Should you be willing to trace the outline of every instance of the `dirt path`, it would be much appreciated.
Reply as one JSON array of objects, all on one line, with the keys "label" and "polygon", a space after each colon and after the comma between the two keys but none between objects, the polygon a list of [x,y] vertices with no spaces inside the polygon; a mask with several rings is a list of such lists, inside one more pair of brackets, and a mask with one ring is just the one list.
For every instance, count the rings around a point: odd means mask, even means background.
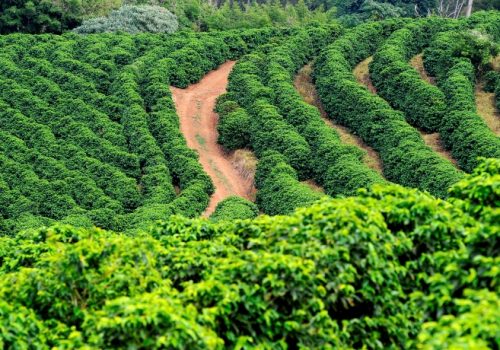
[{"label": "dirt path", "polygon": [[210,72],[201,80],[185,89],[170,87],[180,121],[180,128],[186,139],[188,146],[198,152],[200,156],[200,162],[214,183],[215,191],[203,216],[208,216],[213,212],[220,201],[231,195],[237,195],[250,200],[255,192],[252,179],[246,178],[238,171],[232,163],[231,156],[227,155],[217,142],[218,133],[216,129],[218,121],[218,115],[213,111],[217,97],[225,92],[228,81],[228,75],[236,62],[230,61],[225,63],[215,70]]},{"label": "dirt path", "polygon": [[366,155],[364,160],[366,165],[383,175],[382,167],[382,163],[376,151],[367,145],[358,137],[352,134],[349,129],[333,122],[327,115],[321,103],[314,84],[313,84],[311,75],[312,71],[312,65],[311,63],[304,66],[296,75],[294,81],[294,85],[296,89],[306,102],[318,108],[325,123],[337,131],[343,143],[356,146],[366,151]]},{"label": "dirt path", "polygon": [[485,92],[482,83],[478,83],[475,88],[475,100],[476,104],[477,112],[492,131],[498,136],[500,136],[500,114],[496,107],[495,94],[491,93]]},{"label": "dirt path", "polygon": [[413,57],[410,61],[410,65],[414,68],[415,68],[422,78],[424,80],[428,83],[434,85],[435,85],[435,78],[431,77],[427,72],[425,69],[423,62],[423,55],[422,53]]},{"label": "dirt path", "polygon": [[361,62],[354,68],[353,73],[356,78],[357,81],[367,87],[369,91],[376,95],[377,91],[372,82],[370,77],[369,70],[369,65],[372,61],[374,57],[371,56]]}]

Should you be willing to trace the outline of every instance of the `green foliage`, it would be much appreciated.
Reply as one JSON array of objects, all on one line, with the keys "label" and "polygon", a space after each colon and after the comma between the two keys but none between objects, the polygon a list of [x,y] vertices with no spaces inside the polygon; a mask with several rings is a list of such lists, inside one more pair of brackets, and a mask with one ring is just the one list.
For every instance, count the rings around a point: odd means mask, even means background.
[{"label": "green foliage", "polygon": [[120,32],[137,33],[145,32],[156,33],[174,33],[178,28],[178,24],[176,16],[164,8],[159,6],[123,6],[117,10],[113,10],[108,16],[89,19],[84,21],[81,26],[75,28],[75,33],[85,34],[122,31]]},{"label": "green foliage", "polygon": [[[498,231],[493,223],[469,216],[458,202],[448,203],[421,192],[396,186],[375,186],[356,197],[325,200],[287,216],[261,216],[253,220],[233,220],[214,223],[209,220],[173,217],[135,235],[126,235],[95,229],[81,229],[60,225],[49,228],[25,231],[0,239],[0,340],[5,347],[24,347],[27,341],[41,348],[118,348],[133,345],[149,348],[184,348],[217,349],[238,347],[331,349],[336,348],[433,348],[439,344],[467,344],[494,348],[498,321]],[[477,173],[498,172],[498,162],[488,161]],[[275,154],[274,168],[281,162]],[[492,187],[498,188],[497,177]]]},{"label": "green foliage", "polygon": [[498,84],[500,84],[500,72],[497,72],[492,70],[487,72],[486,72],[483,77],[484,85],[484,90],[487,92],[495,92],[495,89]]},{"label": "green foliage", "polygon": [[315,64],[315,75],[319,93],[324,106],[329,116],[342,124],[347,126],[368,144],[378,151],[383,163],[384,175],[389,180],[406,186],[415,187],[441,197],[447,196],[447,188],[464,177],[453,165],[436,154],[426,145],[416,130],[407,123],[402,113],[392,109],[388,103],[378,96],[373,94],[355,80],[352,70],[355,65],[373,53],[385,37],[402,24],[398,21],[389,21],[362,25],[347,33],[324,50]]},{"label": "green foliage", "polygon": [[210,217],[211,220],[216,221],[220,221],[240,219],[252,219],[256,217],[259,213],[258,207],[254,203],[240,197],[235,196],[231,196],[219,202],[214,212]]},{"label": "green foliage", "polygon": [[255,176],[255,183],[258,190],[256,202],[259,208],[265,213],[270,215],[285,214],[289,214],[299,207],[306,207],[324,196],[320,193],[315,191],[305,184],[299,182],[297,172],[288,163],[286,157],[279,153],[274,151],[267,151],[260,157]]},{"label": "green foliage", "polygon": [[496,54],[495,49],[487,38],[473,32],[466,32],[450,31],[438,34],[424,52],[424,62],[427,70],[436,76],[438,83],[445,95],[447,100],[446,113],[439,131],[441,137],[445,144],[451,151],[453,156],[464,170],[470,171],[479,164],[478,157],[500,157],[500,140],[491,130],[477,113],[476,108],[474,89],[476,84],[476,75],[486,67],[492,56]]},{"label": "green foliage", "polygon": [[90,340],[91,345],[100,348],[110,348],[134,346],[153,349],[165,348],[174,349],[194,348],[199,349],[212,349],[220,347],[223,343],[221,339],[217,337],[214,331],[196,323],[197,313],[193,306],[183,307],[179,300],[167,297],[172,292],[164,291],[153,294],[143,294],[133,298],[126,297],[118,298],[106,304],[102,310],[98,311],[86,320],[83,326],[84,332]]},{"label": "green foliage", "polygon": [[248,114],[244,109],[240,108],[236,102],[228,99],[230,98],[227,93],[223,98],[219,98],[217,102],[216,109],[219,115],[219,118],[217,126],[218,136],[218,143],[228,150],[234,150],[244,148],[250,146],[250,118]]},{"label": "green foliage", "polygon": [[3,0],[0,4],[0,34],[6,34],[15,32],[34,33],[61,33],[75,27],[80,24],[80,18],[74,13],[66,12],[52,1],[48,0]]},{"label": "green foliage", "polygon": [[423,329],[418,337],[419,345],[418,349],[434,349],[443,346],[443,344],[450,348],[492,349],[498,341],[497,333],[499,324],[498,317],[496,310],[500,309],[500,301],[497,293],[493,293],[486,290],[475,291],[473,290],[464,290],[465,299],[457,299],[453,302],[456,304],[459,314],[458,316],[450,315],[444,315],[436,322],[428,322],[423,325]]},{"label": "green foliage", "polygon": [[26,349],[32,347],[38,348],[40,349],[47,348],[47,338],[45,334],[47,331],[42,322],[38,319],[33,311],[18,305],[14,306],[2,300],[0,303],[0,347],[7,349]]},{"label": "green foliage", "polygon": [[390,37],[376,52],[370,65],[371,77],[378,94],[390,102],[393,107],[403,111],[409,123],[427,131],[437,131],[444,116],[446,106],[444,94],[438,88],[423,81],[418,73],[408,62],[414,55],[418,54],[437,30],[444,30],[448,25],[446,21],[434,19],[410,23],[403,28],[394,32]]},{"label": "green foliage", "polygon": [[[488,136],[474,118],[473,82],[486,57],[488,43],[473,43],[461,52],[452,45],[439,45],[440,40],[461,40],[456,29],[478,28],[496,37],[498,26],[493,15],[481,14],[459,23],[433,19],[381,21],[346,30],[336,24],[300,28],[176,34],[18,35],[0,36],[0,335],[0,348],[81,349],[92,348],[251,349],[378,349],[454,347],[497,348],[499,276],[499,241],[500,167],[497,140]],[[169,86],[185,87],[229,59],[239,59],[230,76],[228,93],[218,98],[219,139],[226,149],[249,148],[259,157],[255,178],[256,204],[235,196],[221,202],[210,219],[197,218],[208,204],[215,187],[181,133]],[[298,69],[317,55],[314,78],[328,115],[348,127],[381,155],[386,180],[365,166],[359,149],[341,144],[339,136],[323,122],[318,110],[303,101],[291,82]],[[461,163],[480,166],[466,176],[427,147],[408,120],[439,131]],[[413,73],[406,74],[408,58],[429,45],[428,58],[447,74],[438,74],[439,88],[417,90]],[[379,76],[380,91],[404,109],[406,116],[356,82],[351,69],[377,50],[374,74]],[[411,99],[431,102],[413,107],[396,87],[396,76]],[[400,2],[389,5],[367,4],[383,14]],[[284,21],[282,12],[269,5],[274,22]],[[315,189],[303,180],[312,180],[323,188]],[[493,154],[494,159],[475,159],[483,154]],[[306,17],[300,3],[293,9]],[[454,57],[449,67],[444,62],[445,56]],[[322,193],[350,197],[333,199]],[[199,18],[194,6],[189,16]],[[407,189],[389,181],[420,189]]]},{"label": "green foliage", "polygon": [[2,202],[0,232],[49,225],[55,220],[83,227],[97,226],[118,231],[146,227],[155,221],[177,214],[194,217],[203,212],[214,189],[212,182],[198,161],[198,155],[188,147],[181,132],[173,101],[168,88],[170,84],[185,86],[200,79],[203,74],[229,59],[233,59],[283,33],[277,29],[205,34],[182,33],[170,35],[154,34],[103,34],[87,36],[68,34],[60,37],[11,35],[1,37],[0,92],[0,145]]},{"label": "green foliage", "polygon": [[[452,199],[457,199],[462,201],[456,204],[462,205],[463,210],[475,216],[483,216],[489,214],[490,209],[496,208],[500,207],[500,188],[497,187],[500,177],[500,159],[482,159],[480,164],[471,174],[451,187],[450,192]],[[494,219],[498,213],[493,215],[491,219]]]},{"label": "green foliage", "polygon": [[[183,8],[177,11],[181,19],[186,25],[198,30],[226,30],[271,27],[271,26],[282,27],[298,26],[316,22],[325,23],[335,17],[335,8],[327,11],[322,8],[313,9],[302,0],[294,2],[289,2],[277,3],[268,1],[253,3],[245,2],[235,3],[227,1],[221,2],[221,6],[213,6],[203,1],[199,3],[187,1]],[[181,17],[186,17],[183,21]]]},{"label": "green foliage", "polygon": [[424,62],[426,70],[432,75],[439,79],[444,77],[451,68],[459,61],[465,58],[469,60],[474,67],[479,70],[483,70],[490,61],[492,57],[496,56],[496,48],[488,36],[476,31],[449,31],[438,34],[424,51]]},{"label": "green foliage", "polygon": [[274,93],[274,102],[287,121],[301,133],[311,148],[311,165],[313,178],[324,187],[326,193],[332,195],[354,195],[359,188],[369,187],[375,183],[384,183],[385,181],[374,171],[365,166],[362,160],[364,155],[360,149],[342,144],[339,135],[322,121],[319,110],[305,102],[293,86],[292,77],[294,73],[308,61],[315,52],[329,41],[333,40],[342,30],[338,27],[333,26],[326,30],[322,28],[311,28],[295,36],[293,40],[289,40],[286,44],[276,47],[269,52],[265,73],[267,83]]}]

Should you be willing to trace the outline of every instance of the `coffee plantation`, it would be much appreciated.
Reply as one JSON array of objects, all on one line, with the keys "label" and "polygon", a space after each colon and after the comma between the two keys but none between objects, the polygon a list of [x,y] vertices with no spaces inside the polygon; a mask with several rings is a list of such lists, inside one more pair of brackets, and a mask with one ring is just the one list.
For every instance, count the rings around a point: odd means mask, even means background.
[{"label": "coffee plantation", "polygon": [[[497,349],[500,343],[500,136],[479,111],[475,93],[480,88],[491,96],[491,109],[500,108],[500,12],[477,12],[468,17],[453,19],[434,16],[369,20],[352,27],[334,20],[312,21],[295,26],[199,32],[179,28],[175,16],[164,9],[168,28],[145,22],[151,9],[132,6],[142,20],[131,30],[103,18],[86,20],[81,28],[61,34],[0,34],[0,349]],[[175,90],[200,92],[190,101],[189,128],[211,128],[216,145],[196,133],[197,149],[188,138]],[[232,180],[212,159],[207,164],[200,152],[213,152],[242,175]],[[212,99],[214,112],[204,110],[212,90],[198,84],[211,77],[227,91]],[[300,90],[293,81],[304,66],[311,67],[311,83],[318,91]],[[250,184],[247,197],[238,196],[233,180]],[[357,66],[370,61],[364,83],[355,74]],[[381,161],[378,171],[367,162],[367,148]],[[418,54],[429,81],[410,62]],[[228,63],[233,64],[228,76],[211,76]],[[220,198],[221,182],[230,194]],[[429,135],[437,136],[438,146],[429,143]],[[345,132],[358,142],[346,142]]]}]

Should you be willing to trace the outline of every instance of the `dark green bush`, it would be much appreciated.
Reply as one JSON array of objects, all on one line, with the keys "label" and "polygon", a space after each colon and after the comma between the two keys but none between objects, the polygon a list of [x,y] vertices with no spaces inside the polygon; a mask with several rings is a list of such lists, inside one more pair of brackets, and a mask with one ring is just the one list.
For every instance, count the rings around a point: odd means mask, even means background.
[{"label": "dark green bush", "polygon": [[368,144],[378,151],[383,163],[384,174],[386,179],[403,185],[426,190],[437,196],[446,197],[448,187],[464,177],[450,162],[442,158],[427,147],[418,132],[407,123],[402,113],[394,110],[384,100],[368,91],[365,87],[355,81],[352,71],[355,64],[364,58],[358,55],[356,48],[358,45],[370,55],[377,47],[366,44],[379,40],[381,35],[390,33],[380,24],[367,24],[359,27],[346,34],[327,48],[320,56],[315,66],[315,77],[321,99],[329,117],[334,118],[342,124],[347,126]]},{"label": "dark green bush", "polygon": [[251,134],[250,133],[251,122],[248,113],[243,109],[238,107],[237,103],[232,101],[227,101],[218,109],[225,109],[221,112],[219,112],[219,119],[217,127],[218,135],[218,143],[228,150],[234,150],[249,147]]},{"label": "dark green bush", "polygon": [[216,221],[220,221],[240,219],[252,219],[256,217],[259,213],[258,207],[253,203],[243,198],[235,196],[231,196],[218,203],[218,204],[214,212],[210,217],[211,220]]},{"label": "dark green bush", "polygon": [[270,215],[285,214],[293,212],[296,208],[307,206],[321,198],[322,194],[312,189],[307,185],[299,182],[297,173],[288,163],[286,157],[279,153],[274,151],[267,151],[260,157],[255,176],[255,184],[258,190],[256,202],[259,208],[265,213]]},{"label": "dark green bush", "polygon": [[437,77],[438,83],[447,98],[447,108],[440,130],[440,135],[444,143],[457,161],[461,168],[467,171],[471,171],[479,164],[478,157],[500,157],[500,140],[491,130],[481,117],[477,114],[475,96],[476,75],[484,68],[491,57],[493,51],[490,43],[484,39],[478,38],[469,33],[455,32],[446,32],[438,34],[425,51],[424,62],[427,68],[432,68]]}]

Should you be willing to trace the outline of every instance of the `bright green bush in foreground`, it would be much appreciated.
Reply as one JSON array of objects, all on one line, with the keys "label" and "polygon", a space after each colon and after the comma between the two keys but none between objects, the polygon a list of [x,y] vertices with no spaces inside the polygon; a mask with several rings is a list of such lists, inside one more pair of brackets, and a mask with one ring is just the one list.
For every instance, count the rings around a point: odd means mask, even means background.
[{"label": "bright green bush in foreground", "polygon": [[25,231],[0,238],[0,346],[6,348],[73,349],[77,348],[208,349],[236,348],[243,349],[381,349],[454,347],[496,348],[500,320],[493,310],[498,309],[499,254],[498,205],[500,198],[500,161],[492,159],[485,162],[471,175],[453,187],[449,201],[444,201],[418,191],[395,186],[378,186],[355,197],[321,201],[308,208],[300,209],[290,216],[260,217],[253,220],[212,221],[174,217],[134,236],[95,229],[80,229],[64,226]]}]

